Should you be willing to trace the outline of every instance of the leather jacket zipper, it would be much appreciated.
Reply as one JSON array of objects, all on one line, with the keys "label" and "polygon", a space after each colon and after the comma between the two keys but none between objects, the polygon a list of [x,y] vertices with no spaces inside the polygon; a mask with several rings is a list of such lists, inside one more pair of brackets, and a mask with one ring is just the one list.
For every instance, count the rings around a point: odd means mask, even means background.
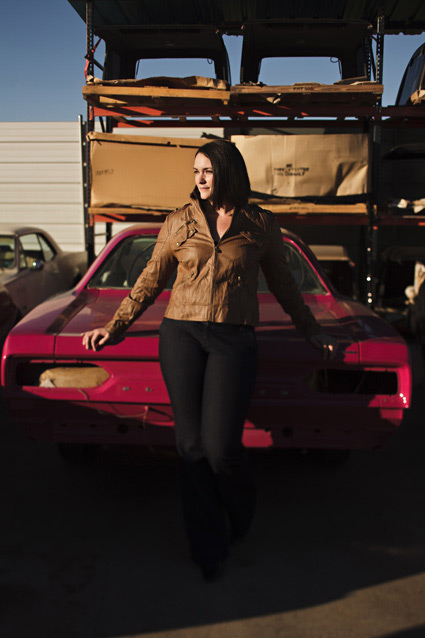
[{"label": "leather jacket zipper", "polygon": [[212,312],[214,296],[215,273],[216,259],[217,250],[221,250],[219,249],[220,239],[218,243],[214,245],[214,250],[212,254],[211,275],[211,286],[210,309],[210,314],[209,321],[210,319],[211,321],[213,312]]},{"label": "leather jacket zipper", "polygon": [[194,272],[191,272],[190,274],[177,284],[180,285],[181,285],[185,283],[194,276]]}]

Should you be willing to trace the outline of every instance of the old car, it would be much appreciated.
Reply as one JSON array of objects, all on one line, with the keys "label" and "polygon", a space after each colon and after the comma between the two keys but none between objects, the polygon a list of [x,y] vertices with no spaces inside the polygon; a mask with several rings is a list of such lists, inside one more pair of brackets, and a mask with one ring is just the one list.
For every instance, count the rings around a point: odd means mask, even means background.
[{"label": "old car", "polygon": [[290,65],[290,58],[302,57],[335,59],[339,61],[341,79],[366,79],[368,50],[371,54],[369,23],[363,20],[342,20],[306,19],[298,20],[273,21],[267,20],[247,21],[243,27],[243,45],[241,59],[241,83],[248,82],[255,83],[261,81],[260,73],[262,62],[268,58],[286,58],[286,65],[282,63],[282,69]]},{"label": "old car", "polygon": [[87,268],[87,258],[85,252],[64,252],[47,232],[34,227],[17,227],[5,224],[0,224],[0,342],[2,342],[11,327],[37,305],[54,294],[71,288],[79,281]]},{"label": "old car", "polygon": [[423,96],[423,91],[425,87],[425,44],[422,44],[413,54],[405,70],[398,92],[396,100],[396,105],[402,105],[411,104],[421,100]]},{"label": "old car", "polygon": [[140,74],[143,78],[146,60],[167,60],[165,67],[170,68],[170,60],[193,60],[199,69],[209,63],[213,64],[216,78],[230,83],[230,66],[226,48],[222,36],[216,28],[199,25],[195,26],[187,26],[183,29],[179,26],[162,25],[158,27],[145,25],[139,25],[120,27],[103,25],[96,27],[96,34],[105,41],[105,56],[103,68],[103,80],[109,80],[135,78]]},{"label": "old car", "polygon": [[[152,306],[130,328],[125,336],[96,351],[86,351],[82,344],[81,332],[105,325],[121,300],[128,292],[151,255],[159,226],[130,226],[111,240],[73,291],[56,296],[30,312],[10,333],[4,347],[2,361],[2,380],[4,395],[14,418],[31,438],[57,441],[63,454],[70,456],[103,444],[145,444],[151,446],[170,446],[174,443],[173,414],[158,362],[158,330],[170,293],[171,281]],[[377,449],[384,445],[396,431],[410,402],[411,378],[407,345],[401,336],[387,323],[363,305],[335,292],[310,249],[293,233],[282,231],[288,262],[305,300],[324,329],[338,339],[339,347],[336,359],[324,360],[320,351],[304,340],[268,290],[264,280],[259,280],[260,323],[257,329],[260,363],[258,379],[253,401],[244,429],[244,443],[251,447],[277,447],[317,450]]]}]

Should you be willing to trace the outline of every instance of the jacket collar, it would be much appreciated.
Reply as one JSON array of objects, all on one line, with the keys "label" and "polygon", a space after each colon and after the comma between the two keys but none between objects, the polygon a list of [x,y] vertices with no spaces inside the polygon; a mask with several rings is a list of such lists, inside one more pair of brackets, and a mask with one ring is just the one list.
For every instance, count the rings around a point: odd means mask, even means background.
[{"label": "jacket collar", "polygon": [[[230,227],[228,232],[226,233],[226,237],[231,236],[238,235],[243,228],[243,224],[246,217],[246,213],[244,209],[235,208],[234,216]],[[191,201],[191,205],[190,209],[192,214],[197,221],[201,220],[206,227],[209,235],[210,234],[209,225],[200,203],[198,199],[191,195],[190,199]]]}]

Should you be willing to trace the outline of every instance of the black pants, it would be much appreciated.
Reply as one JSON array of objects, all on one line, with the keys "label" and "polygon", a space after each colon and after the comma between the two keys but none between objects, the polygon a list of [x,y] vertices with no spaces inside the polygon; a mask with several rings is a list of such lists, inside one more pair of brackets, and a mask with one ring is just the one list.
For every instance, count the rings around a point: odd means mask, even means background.
[{"label": "black pants", "polygon": [[194,562],[203,563],[224,559],[227,555],[229,536],[242,536],[247,532],[253,516],[255,503],[255,489],[249,463],[241,440],[245,418],[255,384],[257,368],[257,347],[255,333],[252,327],[203,322],[172,320],[164,318],[160,328],[160,363],[174,413],[177,448],[181,461],[183,512]]}]

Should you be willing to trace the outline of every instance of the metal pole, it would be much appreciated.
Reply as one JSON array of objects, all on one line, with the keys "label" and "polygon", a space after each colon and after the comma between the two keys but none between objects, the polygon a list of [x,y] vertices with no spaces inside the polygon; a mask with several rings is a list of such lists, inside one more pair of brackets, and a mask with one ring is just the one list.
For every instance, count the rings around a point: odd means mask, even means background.
[{"label": "metal pole", "polygon": [[81,161],[82,177],[83,216],[84,234],[85,249],[88,254],[88,230],[89,226],[88,203],[90,195],[88,182],[89,178],[88,153],[88,144],[86,136],[87,134],[87,124],[83,119],[82,115],[79,115],[78,119],[79,123],[80,137]]},{"label": "metal pole", "polygon": [[371,40],[370,36],[367,36],[365,40],[364,47],[364,53],[366,61],[366,70],[367,78],[370,82],[371,78],[371,65],[372,67],[371,60],[372,53],[371,46]]},{"label": "metal pole", "polygon": [[[85,183],[85,225],[86,247],[89,265],[93,262],[95,255],[95,238],[94,227],[91,222],[89,213],[91,184],[90,183],[90,147],[85,136],[85,163],[86,167],[84,185]],[[92,0],[86,0],[86,53],[88,61],[88,65],[87,74],[92,76],[94,72],[93,57],[92,53],[94,40],[93,27],[93,4]],[[94,131],[94,121],[92,108],[88,103],[87,110],[86,134],[90,131]]]},{"label": "metal pole", "polygon": [[[372,147],[371,166],[371,198],[368,203],[368,222],[366,244],[366,280],[367,304],[372,307],[375,302],[377,275],[376,271],[378,258],[378,233],[377,214],[380,201],[380,183],[379,179],[381,148],[381,122],[380,118],[381,108],[381,99],[379,98],[376,105],[376,116],[373,121],[372,136],[371,143]],[[376,81],[381,84],[383,80],[384,21],[384,15],[379,15],[377,21],[376,67]]]},{"label": "metal pole", "polygon": [[[94,43],[93,22],[93,0],[86,0],[86,57],[88,61],[87,75],[94,75],[93,50]],[[93,118],[89,118],[89,111],[87,118],[88,125]],[[88,105],[88,112],[90,108]]]},{"label": "metal pole", "polygon": [[375,215],[375,208],[372,202],[370,200],[367,204],[368,212],[368,223],[366,233],[366,299],[368,307],[373,307],[375,300],[376,278],[377,248],[377,229]]},{"label": "metal pole", "polygon": [[383,63],[384,41],[384,37],[385,19],[384,15],[380,15],[377,19],[377,33],[376,56],[376,81],[381,84],[383,80]]}]

